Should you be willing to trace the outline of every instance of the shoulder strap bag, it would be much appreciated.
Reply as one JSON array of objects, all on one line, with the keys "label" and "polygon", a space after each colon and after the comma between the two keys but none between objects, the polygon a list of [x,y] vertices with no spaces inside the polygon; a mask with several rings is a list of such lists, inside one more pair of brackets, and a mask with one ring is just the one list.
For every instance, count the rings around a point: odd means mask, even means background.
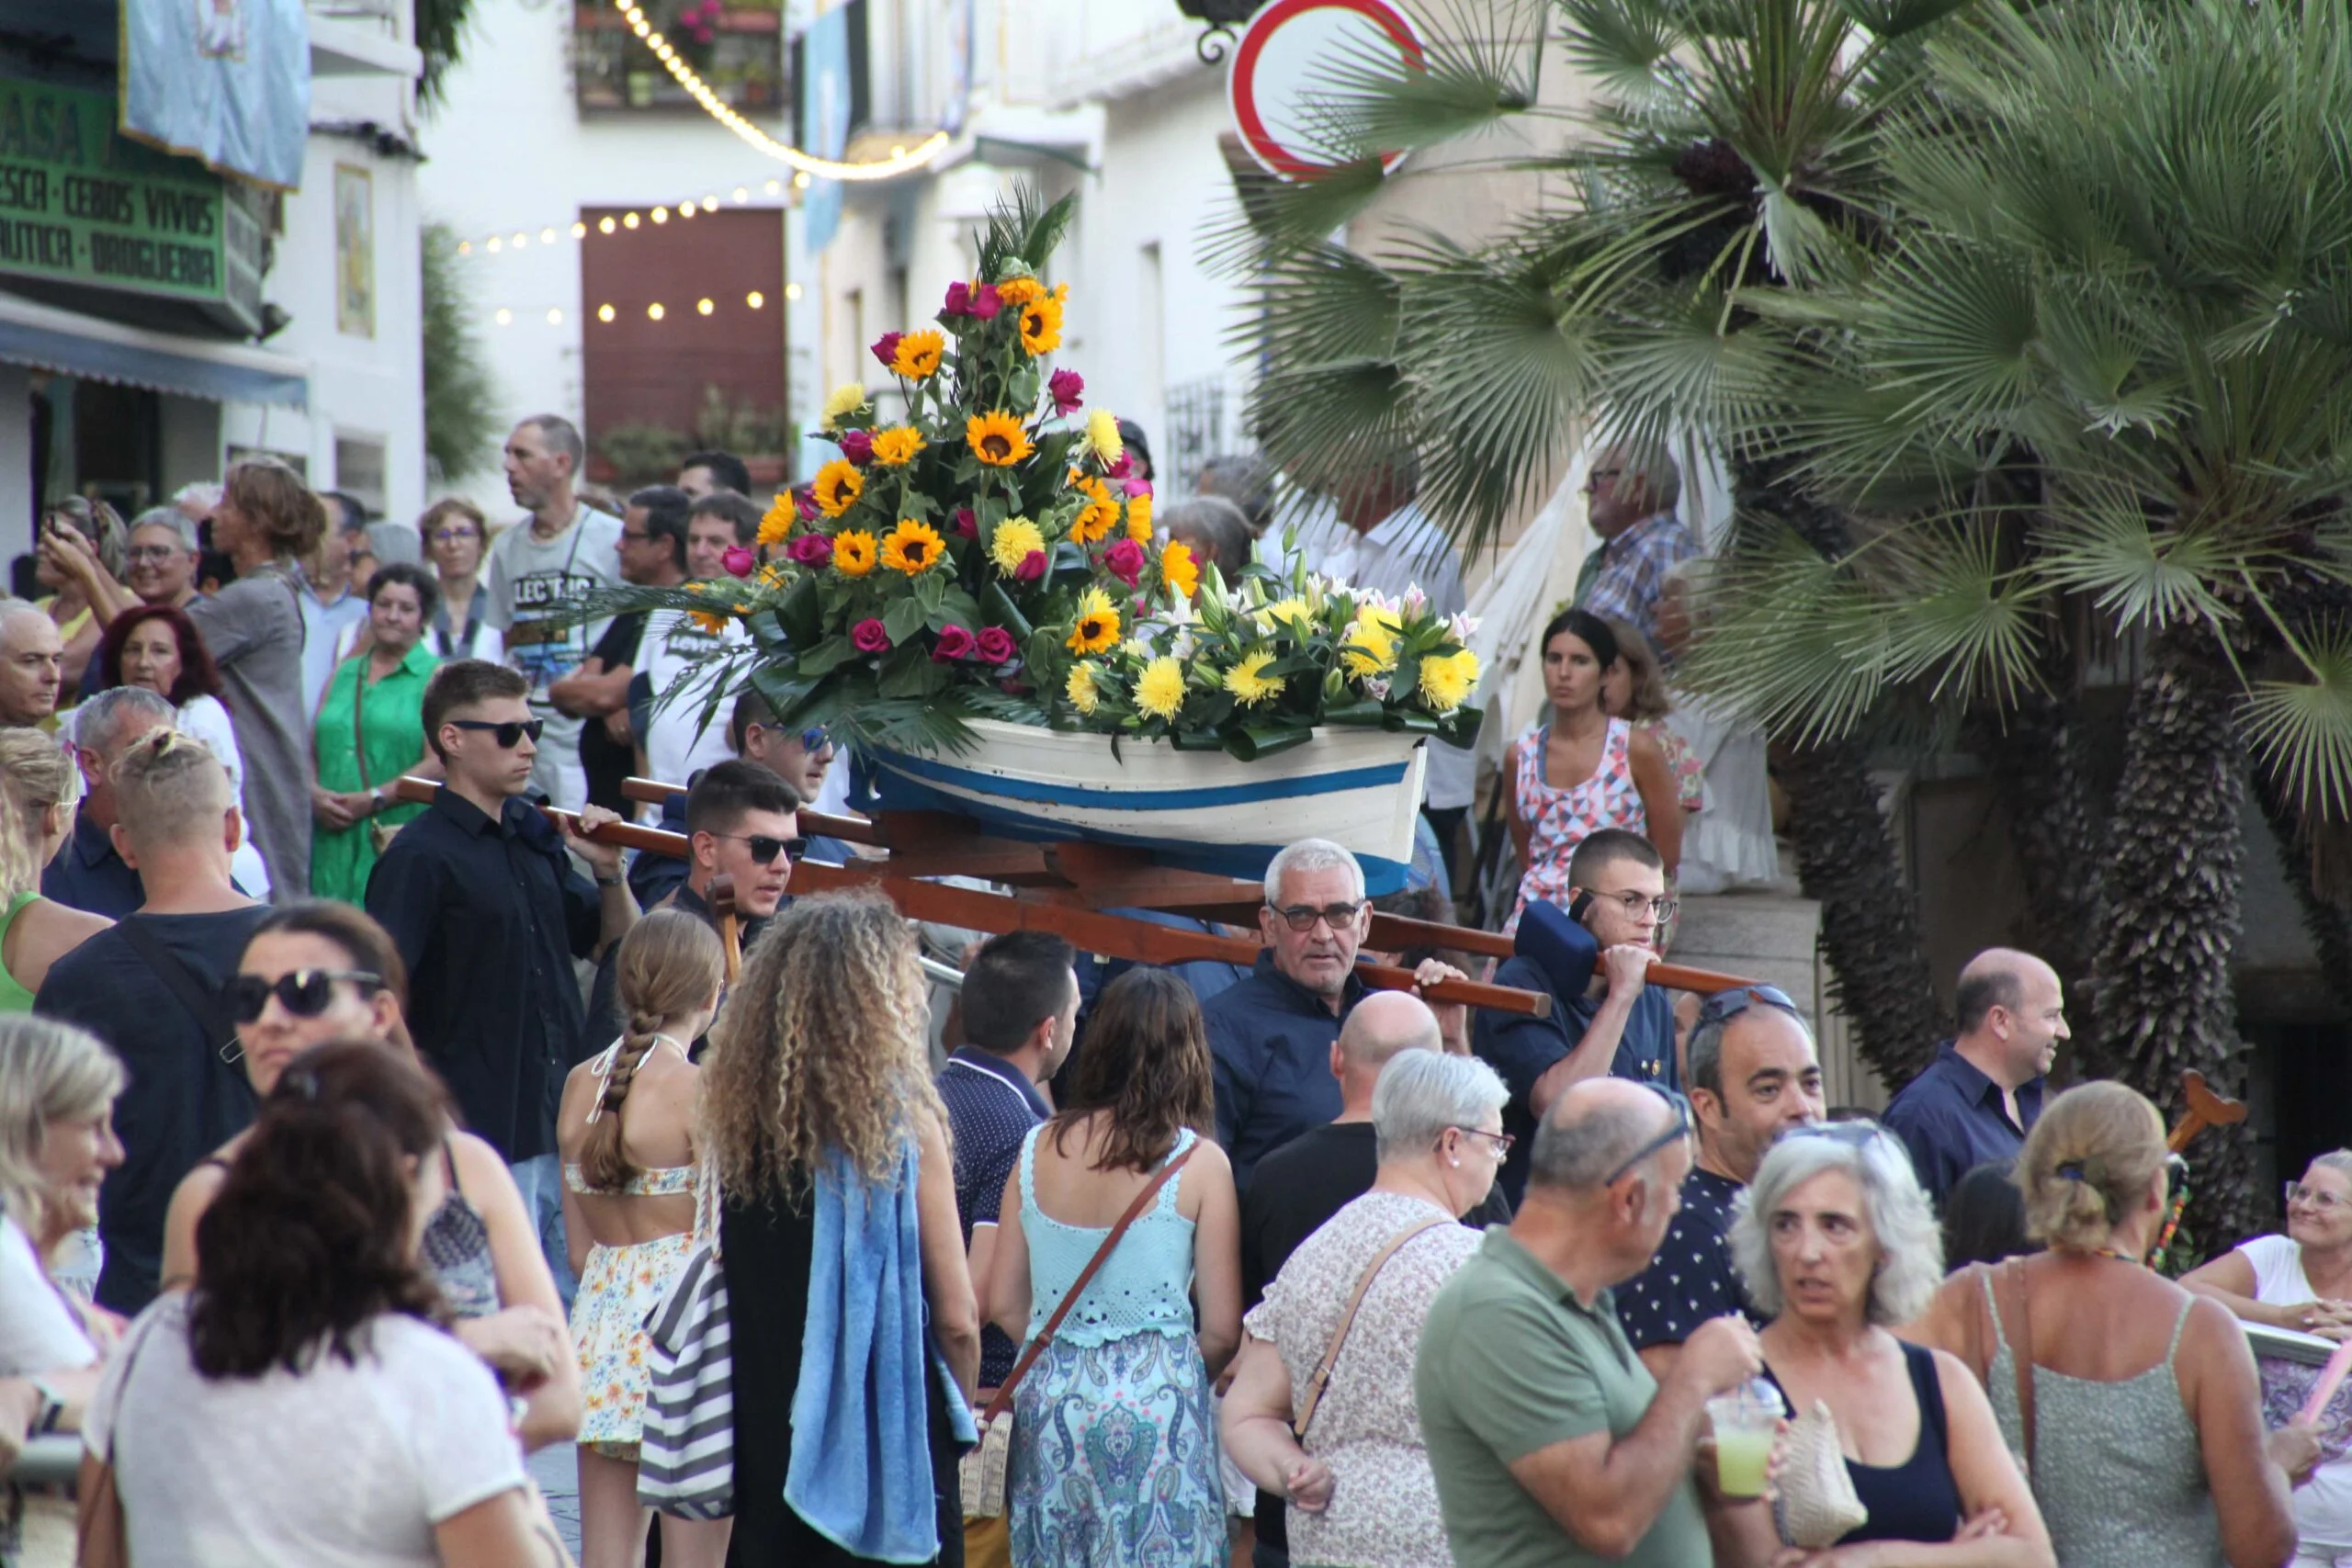
[{"label": "shoulder strap bag", "polygon": [[2030,1483],[2035,1452],[2035,1414],[2032,1346],[2029,1288],[2022,1258],[2013,1258],[2003,1260],[1993,1272],[1995,1297],[1999,1307],[2001,1337],[2007,1342],[2012,1357],[2022,1450],[2018,1455],[2022,1471]]},{"label": "shoulder strap bag", "polygon": [[107,1447],[92,1486],[78,1503],[76,1562],[80,1568],[129,1568],[130,1559],[125,1515],[116,1478],[115,1455],[123,1406],[139,1354],[156,1331],[154,1318],[151,1317],[133,1341],[121,1348],[126,1362],[115,1387],[114,1419],[108,1424]]},{"label": "shoulder strap bag", "polygon": [[1043,1329],[1024,1348],[1013,1369],[978,1419],[978,1443],[962,1457],[959,1467],[964,1515],[970,1518],[994,1518],[1004,1513],[1009,1454],[1013,1427],[1012,1403],[1015,1390],[1055,1337],[1063,1322],[1131,1226],[1151,1204],[1167,1182],[1178,1174],[1199,1145],[1197,1140],[1166,1162],[1136,1196],[1050,1314]]},{"label": "shoulder strap bag", "polygon": [[[371,781],[366,750],[363,714],[368,687],[366,654],[355,656],[361,660],[355,677],[353,718],[356,761],[363,789],[373,795],[375,787]],[[389,807],[379,797],[377,803],[377,812],[366,824],[371,843],[379,858],[387,850],[404,824],[387,823],[381,819],[381,812]]]},{"label": "shoulder strap bag", "polygon": [[735,1510],[730,1303],[721,1262],[719,1184],[715,1164],[707,1154],[699,1162],[692,1251],[667,1294],[645,1317],[649,1391],[643,1410],[638,1473],[638,1502],[660,1513],[685,1519],[710,1520],[730,1517]]},{"label": "shoulder strap bag", "polygon": [[1433,1216],[1409,1225],[1392,1236],[1373,1257],[1362,1273],[1343,1310],[1331,1338],[1308,1384],[1292,1424],[1293,1437],[1302,1444],[1331,1377],[1336,1362],[1368,1290],[1384,1267],[1402,1247],[1419,1236],[1442,1225],[1459,1223],[1447,1216]]}]

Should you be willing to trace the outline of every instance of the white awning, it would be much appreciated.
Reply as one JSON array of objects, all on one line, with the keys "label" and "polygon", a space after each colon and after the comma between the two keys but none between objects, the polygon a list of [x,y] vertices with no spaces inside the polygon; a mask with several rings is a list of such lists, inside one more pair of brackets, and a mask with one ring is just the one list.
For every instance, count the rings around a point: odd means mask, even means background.
[{"label": "white awning", "polygon": [[0,360],[64,374],[217,401],[307,408],[309,367],[301,361],[261,348],[130,327],[0,292]]}]

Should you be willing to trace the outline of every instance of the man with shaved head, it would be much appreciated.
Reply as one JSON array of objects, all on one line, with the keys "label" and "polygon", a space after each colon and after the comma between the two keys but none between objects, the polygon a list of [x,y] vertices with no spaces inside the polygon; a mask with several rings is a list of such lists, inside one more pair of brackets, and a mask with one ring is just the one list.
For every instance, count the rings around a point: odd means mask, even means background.
[{"label": "man with shaved head", "polygon": [[1942,1045],[1935,1061],[1894,1099],[1882,1121],[1908,1145],[1921,1183],[1939,1205],[1962,1175],[1981,1163],[2014,1159],[2041,1111],[2045,1079],[2059,1043],[2069,1038],[2061,980],[2048,964],[2024,952],[1996,947],[1976,954],[1961,971],[1956,991],[1957,1037]]},{"label": "man with shaved head", "polygon": [[54,713],[61,686],[63,646],[57,628],[48,614],[26,600],[0,596],[0,728],[28,727],[40,723]]}]

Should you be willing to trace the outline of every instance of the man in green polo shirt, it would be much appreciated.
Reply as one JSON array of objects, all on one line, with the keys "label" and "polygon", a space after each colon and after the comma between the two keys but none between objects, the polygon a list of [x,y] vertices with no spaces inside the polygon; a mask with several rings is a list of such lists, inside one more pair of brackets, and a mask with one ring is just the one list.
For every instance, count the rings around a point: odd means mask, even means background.
[{"label": "man in green polo shirt", "polygon": [[1526,1198],[1510,1227],[1497,1227],[1433,1301],[1416,1359],[1415,1393],[1453,1554],[1458,1568],[1540,1568],[1622,1562],[1639,1568],[1710,1568],[1717,1541],[1756,1544],[1771,1529],[1766,1509],[1754,1502],[1702,1509],[1693,1472],[1709,1398],[1741,1385],[1761,1368],[1755,1333],[1737,1316],[1709,1320],[1690,1335],[1663,1385],[1641,1363],[1620,1327],[1609,1288],[1643,1271],[1663,1236],[1691,1161],[1687,1109],[1677,1096],[1648,1083],[1602,1077],[1576,1084],[1554,1103],[1535,1135]]}]

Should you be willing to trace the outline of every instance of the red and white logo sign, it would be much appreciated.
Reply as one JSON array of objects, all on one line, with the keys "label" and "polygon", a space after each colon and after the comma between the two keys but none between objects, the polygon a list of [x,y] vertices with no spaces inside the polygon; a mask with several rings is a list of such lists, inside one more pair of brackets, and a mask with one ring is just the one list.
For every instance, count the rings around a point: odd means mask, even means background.
[{"label": "red and white logo sign", "polygon": [[[1342,73],[1392,54],[1408,67],[1423,64],[1422,45],[1409,19],[1389,0],[1273,0],[1255,15],[1237,48],[1228,77],[1228,98],[1235,123],[1252,156],[1270,173],[1289,180],[1308,180],[1337,166],[1318,100],[1329,98]],[[1403,153],[1385,154],[1384,162],[1392,168]]]}]

